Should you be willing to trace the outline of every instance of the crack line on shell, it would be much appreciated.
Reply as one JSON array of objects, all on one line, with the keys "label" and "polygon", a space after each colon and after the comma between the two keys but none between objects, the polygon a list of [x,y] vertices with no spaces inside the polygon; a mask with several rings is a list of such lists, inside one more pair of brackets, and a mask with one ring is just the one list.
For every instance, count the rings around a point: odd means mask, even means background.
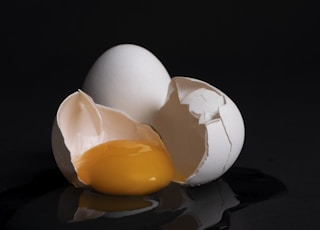
[{"label": "crack line on shell", "polygon": [[[223,117],[219,116],[221,117],[221,122],[225,132],[228,140],[230,144],[230,148],[228,156],[226,161],[223,167],[223,172],[227,171],[226,170],[226,166],[230,160],[230,158],[232,150],[232,142],[229,135],[228,134],[226,127],[223,120]],[[220,112],[219,110],[219,114],[220,116]]]}]

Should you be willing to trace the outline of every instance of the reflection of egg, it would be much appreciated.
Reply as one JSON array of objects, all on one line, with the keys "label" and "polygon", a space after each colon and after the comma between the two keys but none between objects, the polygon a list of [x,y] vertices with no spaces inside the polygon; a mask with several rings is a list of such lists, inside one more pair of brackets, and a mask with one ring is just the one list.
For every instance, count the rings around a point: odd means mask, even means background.
[{"label": "reflection of egg", "polygon": [[[101,192],[116,194],[141,194],[154,192],[167,185],[171,180],[186,185],[199,185],[217,179],[229,169],[238,157],[244,141],[244,124],[240,112],[231,99],[218,89],[202,81],[185,77],[175,77],[171,79],[160,61],[146,49],[135,45],[127,44],[113,47],[100,56],[91,69],[84,83],[83,89],[67,97],[59,108],[52,138],[54,155],[60,168],[67,178],[76,186],[89,186]],[[112,148],[115,152],[112,160],[112,154],[93,150],[104,146],[108,144],[106,152]],[[133,164],[130,156],[139,154],[141,159]],[[147,153],[143,153],[132,149],[153,149]],[[155,131],[146,124],[151,124]],[[130,143],[130,148],[125,147]]]}]

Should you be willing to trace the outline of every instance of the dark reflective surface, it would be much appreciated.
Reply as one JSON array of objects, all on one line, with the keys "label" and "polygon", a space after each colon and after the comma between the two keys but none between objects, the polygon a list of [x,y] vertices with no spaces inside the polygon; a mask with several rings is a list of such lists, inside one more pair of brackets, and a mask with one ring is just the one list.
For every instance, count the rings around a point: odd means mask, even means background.
[{"label": "dark reflective surface", "polygon": [[[320,215],[319,151],[320,147],[319,106],[320,46],[319,28],[320,24],[318,1],[238,1],[176,2],[156,4],[138,1],[96,1],[13,0],[1,2],[2,25],[1,74],[3,80],[0,86],[1,123],[0,174],[0,229],[10,228],[25,229],[117,229],[129,223],[133,229],[153,228],[186,222],[191,229],[199,228],[200,222],[212,229],[249,230],[315,230],[320,229]],[[52,124],[57,108],[65,97],[79,88],[93,63],[100,54],[113,45],[126,42],[140,44],[153,52],[167,68],[171,76],[187,76],[206,81],[225,92],[238,106],[245,120],[246,137],[242,152],[236,162],[236,166],[253,168],[279,179],[288,189],[288,194],[277,180],[259,172],[242,168],[233,168],[223,179],[239,202],[212,221],[196,220],[190,210],[190,204],[211,208],[213,204],[190,198],[193,193],[201,194],[202,189],[192,192],[175,187],[171,189],[187,195],[188,208],[180,208],[176,203],[172,211],[159,210],[161,194],[141,200],[135,213],[123,217],[99,216],[88,216],[87,220],[74,221],[78,209],[79,195],[64,196],[71,193],[82,193],[68,186],[58,172],[53,170],[33,178],[33,176],[55,167],[50,141]],[[63,197],[74,197],[68,202],[63,202],[63,212],[59,211]]]},{"label": "dark reflective surface", "polygon": [[29,183],[0,193],[1,211],[1,229],[129,229],[166,229],[228,229],[232,224],[230,217],[234,212],[259,202],[268,200],[280,196],[286,195],[287,189],[282,182],[257,170],[245,168],[234,167],[219,180],[199,187],[185,188],[177,184],[173,184],[158,192],[148,196],[130,197],[108,196],[81,189],[77,189],[67,183],[58,171],[52,170],[37,176]]}]

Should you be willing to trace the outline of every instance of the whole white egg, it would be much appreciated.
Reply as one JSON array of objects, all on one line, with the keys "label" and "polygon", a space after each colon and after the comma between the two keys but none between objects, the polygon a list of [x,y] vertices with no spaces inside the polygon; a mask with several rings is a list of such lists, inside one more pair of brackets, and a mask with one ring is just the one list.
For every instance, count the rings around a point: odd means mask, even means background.
[{"label": "whole white egg", "polygon": [[145,123],[150,123],[157,112],[164,103],[166,99],[168,86],[170,81],[170,76],[163,65],[156,56],[146,49],[140,46],[132,44],[121,44],[113,47],[104,52],[96,61],[91,68],[83,84],[83,91],[90,95],[96,103],[100,104],[123,111],[137,121]]}]

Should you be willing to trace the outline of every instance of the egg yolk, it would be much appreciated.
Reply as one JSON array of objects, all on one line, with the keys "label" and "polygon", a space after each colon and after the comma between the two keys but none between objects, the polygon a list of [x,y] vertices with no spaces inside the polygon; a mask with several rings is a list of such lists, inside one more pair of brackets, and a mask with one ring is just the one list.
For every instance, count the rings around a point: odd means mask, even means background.
[{"label": "egg yolk", "polygon": [[175,174],[173,165],[169,156],[165,149],[142,141],[126,140],[117,140],[100,144],[90,149],[86,152],[77,160],[74,163],[79,179],[84,183],[101,193],[117,195],[141,195],[153,193],[168,185],[172,180]]}]

